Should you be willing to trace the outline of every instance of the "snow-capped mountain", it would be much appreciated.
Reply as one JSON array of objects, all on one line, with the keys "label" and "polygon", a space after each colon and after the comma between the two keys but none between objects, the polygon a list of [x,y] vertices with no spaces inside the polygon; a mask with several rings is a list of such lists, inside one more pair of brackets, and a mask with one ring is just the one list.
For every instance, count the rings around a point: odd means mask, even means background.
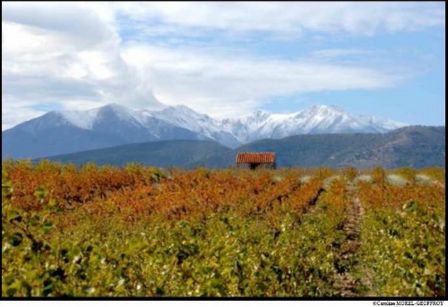
[{"label": "snow-capped mountain", "polygon": [[321,105],[311,107],[295,113],[281,114],[258,111],[243,117],[234,119],[216,119],[181,105],[167,107],[161,110],[135,110],[116,104],[111,104],[98,108],[85,111],[53,111],[2,132],[2,156],[18,158],[48,156],[123,144],[162,140],[184,139],[189,140],[214,140],[226,146],[234,148],[239,145],[263,138],[281,138],[292,135],[301,134],[364,132],[384,132],[406,125],[390,120],[384,120],[371,116],[358,116],[350,114],[337,107]]},{"label": "snow-capped mountain", "polygon": [[198,113],[185,106],[179,105],[180,106],[168,107],[160,111],[151,112],[147,112],[148,116],[152,116],[160,120],[162,120],[176,126],[193,131],[204,137],[204,139],[211,139],[230,147],[236,147],[241,143],[237,137],[232,133],[222,128],[222,124],[221,121],[214,119],[207,115]]},{"label": "snow-capped mountain", "polygon": [[364,133],[373,132],[384,132],[404,126],[406,125],[395,121],[378,119],[372,116],[358,116],[347,113],[335,106],[317,105],[301,111],[293,113],[282,114],[259,111],[245,117],[238,119],[226,119],[221,122],[224,130],[232,132],[240,142],[244,143],[264,138],[280,138],[292,135],[305,134],[332,133],[349,133],[360,132]]}]

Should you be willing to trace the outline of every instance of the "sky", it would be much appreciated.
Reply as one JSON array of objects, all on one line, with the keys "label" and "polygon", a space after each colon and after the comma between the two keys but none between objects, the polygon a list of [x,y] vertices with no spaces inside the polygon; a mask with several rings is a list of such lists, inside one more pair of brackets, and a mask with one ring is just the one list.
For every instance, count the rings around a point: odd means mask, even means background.
[{"label": "sky", "polygon": [[2,2],[2,131],[52,110],[86,110],[114,102],[136,109],[153,109],[168,105],[183,105],[218,118],[243,116],[257,110],[280,113],[295,112],[315,104],[336,105],[350,113],[373,115],[410,124],[445,125],[445,2],[235,2],[63,2],[59,3],[41,2]]}]

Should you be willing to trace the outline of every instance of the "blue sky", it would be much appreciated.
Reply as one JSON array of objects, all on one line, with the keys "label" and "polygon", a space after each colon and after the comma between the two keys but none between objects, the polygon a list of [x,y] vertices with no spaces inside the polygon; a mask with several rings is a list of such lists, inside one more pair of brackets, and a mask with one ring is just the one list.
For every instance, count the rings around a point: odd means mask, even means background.
[{"label": "blue sky", "polygon": [[113,102],[136,108],[150,108],[168,105],[184,104],[200,112],[219,117],[241,116],[259,109],[274,112],[294,112],[315,104],[335,105],[355,114],[368,114],[412,124],[445,125],[445,6],[444,2],[374,3],[241,3],[104,3],[38,3],[28,4],[2,3],[2,66],[2,116],[2,130],[51,110],[87,109]]}]

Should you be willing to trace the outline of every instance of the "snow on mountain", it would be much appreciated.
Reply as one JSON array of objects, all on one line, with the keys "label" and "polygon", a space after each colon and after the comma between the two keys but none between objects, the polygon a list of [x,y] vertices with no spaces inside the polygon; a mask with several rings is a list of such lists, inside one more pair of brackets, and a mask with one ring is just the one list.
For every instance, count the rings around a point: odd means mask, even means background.
[{"label": "snow on mountain", "polygon": [[377,117],[373,116],[359,116],[361,117],[359,118],[368,124],[373,125],[378,127],[384,131],[391,130],[406,126],[406,124],[397,121],[381,119]]},{"label": "snow on mountain", "polygon": [[142,119],[139,115],[139,113],[133,110],[118,104],[109,104],[102,107],[83,111],[55,111],[67,120],[68,122],[77,127],[89,130],[93,129],[94,125],[103,119],[105,119],[112,114],[117,117],[120,121],[124,121],[141,123]]},{"label": "snow on mountain", "polygon": [[92,109],[94,110],[82,111],[71,111],[59,112],[68,122],[78,127],[85,129],[91,129],[94,121],[98,112],[98,109]]},{"label": "snow on mountain", "polygon": [[389,130],[405,126],[405,124],[389,120],[384,120],[378,119],[372,116],[357,116],[344,112],[340,107],[321,105],[316,105],[298,112],[286,114],[279,114],[257,111],[252,114],[240,119],[226,119],[222,121],[222,126],[224,130],[232,132],[237,137],[240,142],[244,143],[263,138],[280,138],[292,135],[303,134],[330,133],[371,132],[385,132]]},{"label": "snow on mountain", "polygon": [[179,105],[168,107],[160,111],[150,112],[147,111],[146,114],[167,122],[173,125],[187,129],[197,133],[203,137],[200,139],[209,139],[214,140],[226,146],[235,147],[241,144],[235,136],[227,131],[223,131],[220,126],[220,122],[205,114],[201,114],[183,105]]},{"label": "snow on mountain", "polygon": [[211,137],[214,132],[219,130],[219,128],[216,121],[207,115],[198,113],[189,108],[185,106],[179,105],[180,106],[168,107],[160,111],[153,112],[148,114],[148,115],[170,123],[174,125],[194,131],[202,134],[207,137]]},{"label": "snow on mountain", "polygon": [[[256,111],[251,114],[238,118],[228,119],[216,119],[204,114],[199,113],[185,106],[169,106],[162,109],[146,109],[136,110],[117,104],[110,104],[102,107],[85,111],[53,111],[4,131],[3,135],[14,141],[14,149],[10,155],[15,156],[27,152],[22,145],[29,144],[30,156],[57,154],[114,145],[160,140],[186,139],[191,140],[214,140],[226,146],[234,148],[242,144],[265,138],[282,138],[288,136],[300,134],[364,132],[384,132],[406,125],[395,121],[379,119],[373,116],[363,116],[353,115],[335,106],[316,105],[298,112],[285,114]],[[43,140],[46,140],[50,130],[53,136],[39,151],[35,150]],[[70,141],[70,135],[76,135],[76,141]]]},{"label": "snow on mountain", "polygon": [[319,106],[313,106],[300,112],[296,113],[289,119],[276,124],[273,129],[271,137],[276,138],[284,137],[289,135],[298,134],[334,133],[353,132],[381,132],[374,125],[364,123],[357,117],[347,113],[341,109],[333,106],[317,105]]},{"label": "snow on mountain", "polygon": [[195,132],[169,123],[139,111],[130,109],[120,105],[113,104],[86,111],[52,111],[41,116],[22,123],[12,128],[2,132],[2,157],[23,158],[35,158],[77,152],[87,150],[127,144],[153,141],[182,139],[183,140],[197,140],[205,138]]},{"label": "snow on mountain", "polygon": [[284,114],[267,112],[258,110],[251,114],[240,118],[219,120],[197,112],[183,105],[170,106],[160,110],[133,110],[118,104],[110,104],[100,108],[84,111],[65,111],[60,114],[72,124],[83,129],[92,129],[95,123],[101,120],[103,114],[113,113],[121,121],[144,127],[150,131],[155,119],[198,133],[200,139],[212,139],[231,147],[244,143],[263,138],[280,138],[297,134],[368,132],[383,132],[405,126],[405,124],[390,120],[385,120],[372,116],[360,115],[356,116],[348,113],[336,106],[316,105],[295,113]]}]

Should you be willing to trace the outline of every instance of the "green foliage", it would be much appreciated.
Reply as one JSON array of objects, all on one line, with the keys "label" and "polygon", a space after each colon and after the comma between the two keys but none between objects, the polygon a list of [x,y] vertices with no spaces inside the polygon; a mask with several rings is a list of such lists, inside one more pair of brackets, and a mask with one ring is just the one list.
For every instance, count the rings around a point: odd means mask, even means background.
[{"label": "green foliage", "polygon": [[[2,296],[50,296],[336,296],[341,294],[335,286],[343,269],[355,277],[357,292],[362,295],[440,296],[445,294],[444,198],[443,189],[439,185],[394,187],[385,184],[381,198],[378,192],[379,181],[359,183],[360,195],[365,211],[361,221],[360,249],[352,259],[343,259],[343,252],[348,243],[342,226],[347,217],[349,198],[346,189],[347,179],[354,175],[356,170],[345,170],[346,178],[337,178],[321,192],[322,179],[335,174],[333,170],[321,169],[309,174],[314,178],[307,183],[298,183],[300,170],[254,172],[238,170],[212,171],[201,168],[190,172],[172,169],[169,176],[157,169],[132,164],[123,169],[90,165],[79,170],[72,166],[44,163],[34,167],[27,163],[7,162],[2,169]],[[317,203],[310,205],[317,193],[321,193]],[[21,203],[26,200],[36,203],[36,207]],[[69,199],[72,206],[60,205]],[[377,170],[380,178],[385,171]]]},{"label": "green foliage", "polygon": [[386,185],[384,189],[384,197],[389,203],[380,205],[375,198],[378,194],[376,185],[364,185],[361,190],[361,196],[364,197],[367,209],[363,217],[362,227],[361,231],[362,235],[361,247],[358,256],[359,265],[357,269],[360,276],[368,277],[371,287],[362,289],[363,295],[376,296],[412,296],[441,297],[445,295],[445,211],[444,190],[436,186],[428,186],[422,187],[415,184],[403,188],[393,187]]}]

